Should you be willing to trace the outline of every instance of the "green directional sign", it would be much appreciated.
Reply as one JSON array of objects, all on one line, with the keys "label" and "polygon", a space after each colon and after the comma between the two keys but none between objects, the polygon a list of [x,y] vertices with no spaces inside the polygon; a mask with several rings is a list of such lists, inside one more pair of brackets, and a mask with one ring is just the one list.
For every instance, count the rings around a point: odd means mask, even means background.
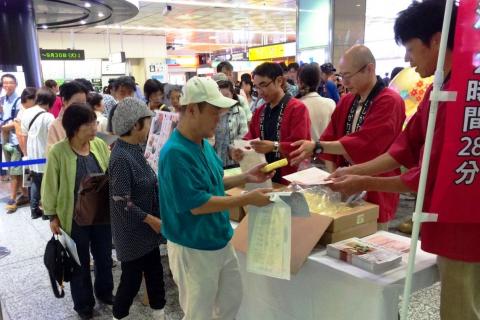
[{"label": "green directional sign", "polygon": [[85,54],[84,50],[80,50],[58,49],[40,49],[40,59],[43,60],[85,60]]}]

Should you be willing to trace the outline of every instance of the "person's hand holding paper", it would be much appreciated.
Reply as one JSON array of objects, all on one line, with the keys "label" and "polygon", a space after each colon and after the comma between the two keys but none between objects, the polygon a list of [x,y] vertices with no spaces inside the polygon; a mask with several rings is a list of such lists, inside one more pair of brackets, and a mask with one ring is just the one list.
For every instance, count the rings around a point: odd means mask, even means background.
[{"label": "person's hand holding paper", "polygon": [[333,178],[331,184],[328,186],[334,191],[339,192],[348,196],[359,193],[367,189],[365,185],[365,180],[369,177],[354,175],[346,175],[338,178]]},{"label": "person's hand holding paper", "polygon": [[242,140],[235,140],[233,145],[231,145],[229,150],[230,154],[230,156],[234,161],[239,162],[243,160],[244,155],[246,150],[252,150],[252,148],[250,144],[250,141]]}]

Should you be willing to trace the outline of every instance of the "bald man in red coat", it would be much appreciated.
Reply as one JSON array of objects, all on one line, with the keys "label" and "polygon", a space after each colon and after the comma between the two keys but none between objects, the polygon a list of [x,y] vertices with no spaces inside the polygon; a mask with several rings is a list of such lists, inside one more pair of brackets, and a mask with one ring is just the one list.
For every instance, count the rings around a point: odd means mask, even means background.
[{"label": "bald man in red coat", "polygon": [[[340,100],[332,116],[330,123],[318,141],[299,141],[293,144],[297,149],[290,155],[294,158],[293,163],[297,163],[302,160],[315,154],[326,162],[327,168],[332,173],[336,168],[348,166],[369,161],[386,152],[401,132],[405,117],[405,105],[401,97],[394,91],[385,87],[383,81],[375,75],[375,59],[368,47],[361,45],[355,45],[347,51],[341,59],[338,67],[342,75],[345,87],[349,89],[349,93]],[[379,205],[380,213],[378,221],[379,229],[388,230],[388,222],[394,218],[399,199],[399,194],[380,192],[368,192],[365,200]],[[381,176],[393,176],[399,174],[399,169],[386,173]]]}]

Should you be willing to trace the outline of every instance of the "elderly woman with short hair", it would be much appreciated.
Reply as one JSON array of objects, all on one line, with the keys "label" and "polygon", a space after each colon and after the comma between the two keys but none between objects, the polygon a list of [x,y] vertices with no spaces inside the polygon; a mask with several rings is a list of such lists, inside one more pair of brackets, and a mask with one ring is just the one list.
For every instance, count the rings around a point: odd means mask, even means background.
[{"label": "elderly woman with short hair", "polygon": [[144,156],[142,145],[146,142],[154,113],[150,110],[144,102],[134,98],[127,98],[118,103],[112,118],[112,125],[114,133],[119,136],[112,151],[109,167],[110,207],[113,236],[118,258],[121,262],[122,273],[113,308],[113,319],[121,319],[127,317],[132,303],[140,288],[143,273],[145,280],[150,306],[156,319],[164,319],[165,296],[163,274],[159,246],[162,239],[160,233],[160,215],[158,195],[158,186],[156,174],[148,164]]},{"label": "elderly woman with short hair", "polygon": [[[67,138],[55,144],[48,154],[46,168],[43,180],[41,195],[44,211],[50,218],[50,228],[54,234],[61,234],[60,228],[72,237],[76,245],[81,266],[77,267],[70,282],[74,308],[82,319],[89,319],[93,317],[93,309],[95,304],[94,291],[98,300],[106,304],[113,304],[113,284],[111,252],[112,248],[110,224],[101,225],[79,226],[73,219],[74,210],[81,181],[92,174],[105,173],[109,160],[109,150],[107,145],[100,139],[96,137],[97,122],[95,112],[85,103],[74,103],[65,110],[62,120],[62,125],[65,130]],[[95,282],[93,288],[90,270],[90,250],[95,261]]]}]

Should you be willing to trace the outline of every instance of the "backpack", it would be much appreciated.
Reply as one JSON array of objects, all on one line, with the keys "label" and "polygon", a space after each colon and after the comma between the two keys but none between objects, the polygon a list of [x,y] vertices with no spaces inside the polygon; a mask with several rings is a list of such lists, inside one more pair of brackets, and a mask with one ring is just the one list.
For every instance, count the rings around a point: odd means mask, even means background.
[{"label": "backpack", "polygon": [[[71,279],[77,265],[77,264],[71,255],[68,251],[54,235],[48,242],[45,250],[44,259],[44,263],[48,271],[54,294],[56,298],[63,298],[65,294],[64,291],[64,282],[69,282]],[[60,292],[57,286],[57,282],[60,286]]]}]

